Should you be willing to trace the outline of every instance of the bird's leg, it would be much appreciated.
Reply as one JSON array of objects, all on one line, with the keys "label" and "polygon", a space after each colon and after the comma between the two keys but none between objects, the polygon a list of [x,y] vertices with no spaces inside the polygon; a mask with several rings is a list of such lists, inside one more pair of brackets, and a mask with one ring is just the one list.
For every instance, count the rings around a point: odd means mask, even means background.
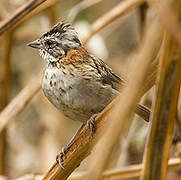
[{"label": "bird's leg", "polygon": [[89,120],[87,122],[87,126],[88,126],[90,130],[91,136],[93,136],[93,135],[96,130],[95,123],[95,119],[99,113],[95,113],[97,114],[93,114]]},{"label": "bird's leg", "polygon": [[63,165],[63,156],[67,153],[69,149],[74,143],[77,137],[78,137],[85,125],[88,124],[87,125],[90,130],[91,135],[92,137],[95,131],[96,131],[95,124],[95,118],[97,117],[98,113],[97,113],[93,115],[92,115],[90,119],[86,122],[86,124],[84,123],[82,125],[75,134],[70,141],[66,146],[62,148],[61,152],[57,155],[56,160],[58,164],[59,164],[62,169],[65,169]]},{"label": "bird's leg", "polygon": [[58,164],[59,164],[62,169],[65,169],[63,165],[63,159],[62,159],[64,155],[68,152],[69,148],[73,145],[76,139],[81,132],[83,128],[86,124],[84,122],[75,134],[70,141],[66,146],[62,148],[61,153],[60,151],[56,157],[56,160]]}]

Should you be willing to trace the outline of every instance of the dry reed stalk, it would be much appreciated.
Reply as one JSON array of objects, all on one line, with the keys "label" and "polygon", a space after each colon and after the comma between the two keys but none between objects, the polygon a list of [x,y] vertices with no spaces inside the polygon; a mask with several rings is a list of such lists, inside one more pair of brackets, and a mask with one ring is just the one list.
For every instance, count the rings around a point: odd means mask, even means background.
[{"label": "dry reed stalk", "polygon": [[[166,179],[167,165],[168,160],[170,152],[170,148],[172,141],[173,131],[177,108],[177,105],[181,80],[181,49],[178,44],[173,38],[170,33],[166,32],[164,38],[163,45],[161,53],[160,66],[156,97],[155,98],[154,113],[153,117],[151,130],[147,146],[145,151],[144,160],[144,165],[143,174],[141,178],[143,180],[156,180],[154,179],[164,180]],[[172,7],[174,6],[176,14],[175,15],[181,20],[181,3],[177,1],[170,3],[170,1],[166,1],[163,3],[167,3],[167,7]]]},{"label": "dry reed stalk", "polygon": [[[2,39],[1,41],[2,41],[1,49],[2,54],[0,62],[0,104],[0,111],[4,110],[3,109],[8,103],[11,91],[11,56],[10,58],[11,54],[13,37],[13,32],[10,32],[4,35]],[[4,131],[0,133],[0,174],[4,174],[6,170],[6,162],[7,164],[6,157],[7,148],[6,143],[6,130],[4,130]],[[1,20],[5,19],[8,13],[4,10],[2,10],[0,16],[0,20]]]}]

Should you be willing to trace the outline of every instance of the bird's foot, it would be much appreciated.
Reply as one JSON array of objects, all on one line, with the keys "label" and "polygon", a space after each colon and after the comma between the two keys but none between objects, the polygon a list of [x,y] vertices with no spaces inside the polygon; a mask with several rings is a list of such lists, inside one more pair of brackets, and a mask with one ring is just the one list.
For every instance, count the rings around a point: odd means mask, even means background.
[{"label": "bird's foot", "polygon": [[90,130],[91,136],[93,136],[93,134],[94,134],[96,130],[95,123],[95,118],[97,117],[98,113],[93,115],[92,115],[90,119],[87,121],[87,125]]},{"label": "bird's foot", "polygon": [[63,165],[63,156],[65,156],[68,151],[70,147],[68,143],[68,145],[62,148],[61,153],[60,151],[56,157],[56,160],[59,165],[62,169],[65,169]]},{"label": "bird's foot", "polygon": [[67,152],[68,152],[70,148],[74,143],[77,137],[78,137],[85,125],[86,124],[82,124],[81,126],[75,134],[70,141],[66,146],[62,148],[61,152],[56,156],[56,160],[58,164],[59,164],[62,169],[65,169],[63,165],[63,156],[65,156]]}]

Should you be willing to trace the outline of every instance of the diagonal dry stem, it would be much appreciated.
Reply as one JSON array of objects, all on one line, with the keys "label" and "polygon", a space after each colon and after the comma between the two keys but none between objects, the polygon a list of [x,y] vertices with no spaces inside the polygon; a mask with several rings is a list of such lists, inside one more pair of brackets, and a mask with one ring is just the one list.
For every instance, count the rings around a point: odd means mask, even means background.
[{"label": "diagonal dry stem", "polygon": [[123,15],[132,9],[138,6],[144,2],[146,0],[128,0],[126,1],[122,1],[111,10],[109,11],[98,19],[92,24],[90,33],[83,39],[84,43],[87,43],[91,37],[99,31],[103,29],[104,27],[108,25],[122,15]]},{"label": "diagonal dry stem", "polygon": [[11,15],[5,19],[5,20],[0,23],[0,35],[1,35],[5,32],[10,28],[11,28],[17,24],[17,22],[19,22],[24,16],[28,14],[34,9],[47,0],[32,0],[28,2],[23,6],[21,7]]},{"label": "diagonal dry stem", "polygon": [[[12,119],[25,108],[28,103],[33,97],[40,89],[40,79],[39,77],[37,81],[37,77],[34,77],[24,89],[20,91],[20,92],[6,107],[1,113],[0,116],[0,133],[11,119]],[[37,76],[40,77],[40,75]]]}]

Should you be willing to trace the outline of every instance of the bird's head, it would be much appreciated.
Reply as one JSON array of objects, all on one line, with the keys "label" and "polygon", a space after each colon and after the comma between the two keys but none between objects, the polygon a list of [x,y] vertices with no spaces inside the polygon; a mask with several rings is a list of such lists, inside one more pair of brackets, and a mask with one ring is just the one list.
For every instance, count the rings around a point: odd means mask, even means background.
[{"label": "bird's head", "polygon": [[38,39],[29,43],[28,42],[28,46],[39,49],[40,53],[40,54],[43,58],[44,59],[48,61],[55,62],[59,60],[63,56],[70,50],[75,48],[81,45],[81,43],[76,32],[73,27],[71,27],[69,23],[68,23],[61,22],[57,24],[47,32],[44,34]]}]

